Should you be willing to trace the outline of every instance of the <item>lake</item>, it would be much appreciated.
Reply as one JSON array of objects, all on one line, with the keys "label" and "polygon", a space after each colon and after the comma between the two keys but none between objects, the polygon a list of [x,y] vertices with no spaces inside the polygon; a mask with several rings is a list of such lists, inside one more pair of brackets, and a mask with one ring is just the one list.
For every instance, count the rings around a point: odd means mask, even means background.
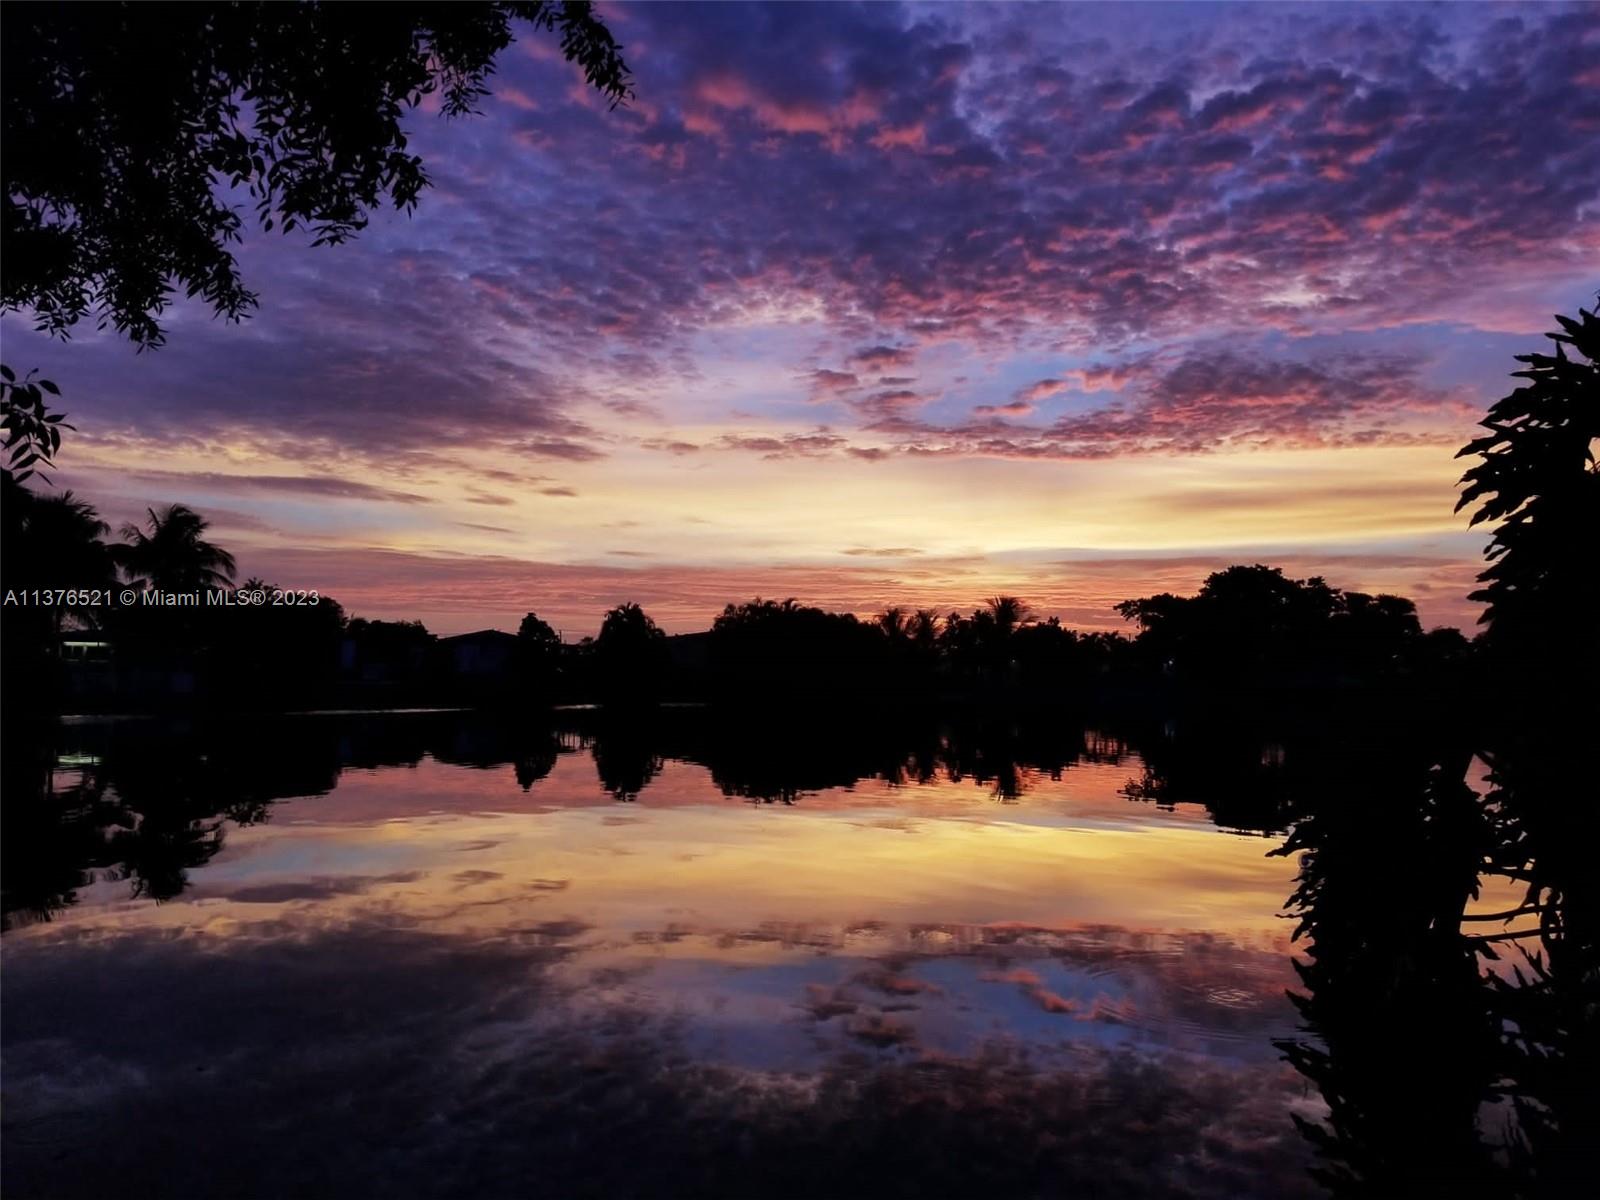
[{"label": "lake", "polygon": [[936,722],[775,728],[686,709],[627,719],[574,710],[545,722],[454,713],[358,714],[209,722],[69,720],[8,763],[3,1019],[6,1196],[976,1195],[1314,1196],[1293,1114],[1317,1120],[1327,1109],[1274,1043],[1297,1034],[1288,898],[1297,861],[1277,855],[1274,780],[1291,779],[1292,754],[1254,735],[1203,755],[1216,799],[1186,800],[1193,763],[1169,725],[1119,731],[1058,717],[957,729]]}]

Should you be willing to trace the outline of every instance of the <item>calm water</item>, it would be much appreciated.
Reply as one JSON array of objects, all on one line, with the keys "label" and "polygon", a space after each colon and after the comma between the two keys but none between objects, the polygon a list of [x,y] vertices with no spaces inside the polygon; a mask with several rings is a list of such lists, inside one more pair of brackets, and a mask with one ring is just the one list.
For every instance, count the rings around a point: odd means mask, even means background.
[{"label": "calm water", "polygon": [[[554,1195],[1312,1195],[1291,1114],[1321,1115],[1321,1101],[1272,1044],[1296,1031],[1286,901],[1296,869],[1265,830],[1228,830],[1156,775],[1134,738],[1063,724],[1023,730],[780,733],[706,728],[708,717],[687,711],[632,724],[572,713],[547,730],[453,714],[305,718],[202,729],[147,722],[69,724],[34,755],[42,799],[17,816],[17,766],[9,779],[4,954],[4,1188],[7,1196]],[[1277,749],[1252,745],[1252,778],[1277,766]]]}]

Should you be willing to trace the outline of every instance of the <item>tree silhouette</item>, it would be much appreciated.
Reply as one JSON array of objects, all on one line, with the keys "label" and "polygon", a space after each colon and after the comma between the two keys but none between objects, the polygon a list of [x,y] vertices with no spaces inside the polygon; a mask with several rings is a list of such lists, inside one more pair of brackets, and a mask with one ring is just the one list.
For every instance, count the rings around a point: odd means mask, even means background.
[{"label": "tree silhouette", "polygon": [[566,674],[565,667],[566,649],[558,632],[533,612],[528,612],[520,622],[515,646],[513,667],[516,686],[521,699],[528,702],[547,702],[555,696]]},{"label": "tree silhouette", "polygon": [[[7,589],[105,589],[115,585],[116,575],[111,548],[102,540],[110,530],[94,507],[68,490],[55,495],[33,493],[7,475],[4,482],[4,539],[0,543],[0,574]],[[70,609],[61,606],[53,610],[57,624]],[[88,621],[96,614],[91,606],[77,609]],[[16,609],[16,615],[42,610]]]},{"label": "tree silhouette", "polygon": [[346,634],[351,644],[350,670],[358,681],[373,684],[409,684],[422,681],[438,640],[420,621],[382,621],[354,617],[347,622]]},{"label": "tree silhouette", "polygon": [[866,624],[849,613],[833,613],[789,599],[777,601],[758,598],[739,605],[728,604],[713,623],[709,647],[710,666],[718,689],[731,697],[758,695],[765,700],[783,703],[861,693],[862,689],[881,688],[887,683],[897,651],[905,649],[903,613],[895,608]]},{"label": "tree silhouette", "polygon": [[284,590],[255,576],[234,590],[247,601],[237,606],[201,610],[205,620],[198,634],[206,643],[205,663],[217,693],[239,706],[261,710],[302,707],[322,701],[339,665],[345,618],[340,604],[329,596],[319,596],[316,604],[271,604],[270,599]]},{"label": "tree silhouette", "polygon": [[1194,597],[1180,597],[1167,593],[1118,603],[1116,611],[1142,628],[1136,644],[1151,665],[1187,683],[1226,687],[1377,681],[1414,668],[1423,658],[1422,634],[1413,603],[1405,598],[1343,591],[1316,577],[1301,581],[1285,577],[1281,567],[1235,565],[1209,576]]},{"label": "tree silhouette", "polygon": [[1570,670],[1576,648],[1591,671],[1600,658],[1600,631],[1594,618],[1600,610],[1600,573],[1594,570],[1595,532],[1600,526],[1600,472],[1594,449],[1600,434],[1600,317],[1580,308],[1578,320],[1557,316],[1562,332],[1546,334],[1555,344],[1555,355],[1533,354],[1516,356],[1529,367],[1512,374],[1531,381],[1494,404],[1482,424],[1491,432],[1465,445],[1457,456],[1478,455],[1482,461],[1465,473],[1457,510],[1477,503],[1470,523],[1498,522],[1487,556],[1491,565],[1478,577],[1485,586],[1470,597],[1484,601],[1489,645],[1502,651],[1502,663],[1518,663],[1523,670]]},{"label": "tree silhouette", "polygon": [[990,598],[984,603],[992,620],[994,629],[1003,636],[1008,637],[1032,619],[1032,608],[1028,603],[1016,597],[1003,595]]},{"label": "tree silhouette", "polygon": [[538,617],[536,613],[530,611],[524,616],[519,625],[517,636],[530,650],[542,655],[556,655],[562,646],[560,635],[549,624]]},{"label": "tree silhouette", "polygon": [[1019,683],[1035,692],[1043,692],[1082,678],[1087,674],[1079,649],[1079,639],[1073,631],[1065,629],[1054,616],[1043,622],[1031,622],[1015,630],[1009,639],[1008,656],[1015,663]]},{"label": "tree silhouette", "polygon": [[940,630],[938,613],[930,609],[921,609],[912,614],[906,625],[907,635],[916,646],[930,653],[936,645]]},{"label": "tree silhouette", "polygon": [[53,456],[59,451],[61,428],[73,429],[64,420],[64,414],[50,412],[44,400],[45,394],[59,395],[59,388],[51,380],[34,378],[35,372],[29,372],[20,382],[11,367],[0,364],[0,429],[4,435],[3,449],[8,455],[3,468],[5,474],[21,483],[37,472],[48,481],[38,467],[53,467]]},{"label": "tree silhouette", "polygon": [[[48,606],[9,606],[5,609],[0,676],[6,709],[17,712],[17,705],[46,706],[60,680],[57,674],[59,635],[71,624],[78,627],[99,628],[117,575],[110,547],[102,540],[109,530],[94,508],[68,491],[55,495],[40,495],[23,486],[8,472],[0,472],[0,590],[68,590],[68,601]],[[103,593],[98,605],[91,594],[97,588]]]},{"label": "tree silhouette", "polygon": [[556,630],[532,611],[523,616],[517,632],[517,669],[525,679],[546,684],[553,679],[559,668],[564,648],[562,640]]},{"label": "tree silhouette", "polygon": [[1490,663],[1476,694],[1490,715],[1480,753],[1490,768],[1485,803],[1497,817],[1501,840],[1489,867],[1524,889],[1505,947],[1515,966],[1496,983],[1519,1122],[1518,1165],[1552,1195],[1567,1181],[1592,1180],[1600,1134],[1600,1095],[1592,1083],[1600,1066],[1600,894],[1592,857],[1600,835],[1600,809],[1592,802],[1592,743],[1597,714],[1590,684],[1600,663],[1600,586],[1594,572],[1594,532],[1600,512],[1600,473],[1594,454],[1600,431],[1600,318],[1580,308],[1577,320],[1556,316],[1555,354],[1517,356],[1528,368],[1513,374],[1530,382],[1494,404],[1483,424],[1490,432],[1461,449],[1482,461],[1466,472],[1458,510],[1477,501],[1473,522],[1497,521],[1476,598],[1486,601],[1484,640]]},{"label": "tree silhouette", "polygon": [[909,637],[910,627],[910,620],[904,608],[896,605],[885,610],[875,618],[875,622],[884,635],[892,641],[897,641]]},{"label": "tree silhouette", "polygon": [[[994,596],[968,617],[953,612],[946,618],[939,636],[940,648],[951,677],[963,686],[990,690],[1016,682],[1016,635],[1032,623],[1032,609],[1025,601],[1013,596]],[[924,622],[924,627],[931,627],[931,622]]]},{"label": "tree silhouette", "polygon": [[172,504],[160,510],[148,509],[148,523],[144,527],[131,523],[125,525],[120,532],[126,544],[116,548],[117,560],[129,580],[157,590],[180,592],[225,587],[231,582],[236,568],[233,555],[203,538],[210,523],[198,513],[181,504]]},{"label": "tree silhouette", "polygon": [[144,348],[164,341],[159,319],[178,288],[235,321],[256,305],[256,296],[243,284],[232,247],[241,240],[246,219],[216,184],[246,196],[263,231],[306,229],[316,244],[340,243],[364,228],[370,211],[386,201],[410,211],[428,180],[421,158],[409,152],[401,116],[437,93],[445,116],[471,114],[518,20],[559,37],[561,53],[614,105],[631,96],[630,76],[615,40],[587,2],[376,5],[251,3],[176,5],[120,4],[85,10],[57,4],[24,5],[8,12],[0,60],[6,270],[0,297],[3,310],[31,309],[43,329],[62,336],[91,312]]},{"label": "tree silhouette", "polygon": [[626,701],[655,699],[665,681],[668,659],[665,634],[636,603],[628,602],[607,611],[592,647],[592,653],[600,687],[608,699]]}]

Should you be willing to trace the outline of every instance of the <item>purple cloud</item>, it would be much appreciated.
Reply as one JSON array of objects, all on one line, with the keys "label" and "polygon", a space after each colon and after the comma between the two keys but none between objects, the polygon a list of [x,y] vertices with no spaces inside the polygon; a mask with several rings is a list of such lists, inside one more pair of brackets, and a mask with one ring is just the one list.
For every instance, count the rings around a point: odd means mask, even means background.
[{"label": "purple cloud", "polygon": [[[183,314],[168,349],[135,366],[114,339],[86,338],[72,353],[74,407],[101,429],[160,439],[224,427],[266,448],[411,463],[467,458],[484,446],[572,462],[596,462],[609,452],[596,413],[655,421],[650,381],[694,378],[693,332],[754,322],[777,301],[809,304],[841,355],[808,379],[822,393],[849,390],[865,371],[897,380],[859,407],[864,425],[901,411],[911,345],[977,338],[991,353],[1019,345],[1091,349],[1168,338],[1497,316],[1507,280],[1589,278],[1600,244],[1600,13],[1590,7],[1487,10],[1229,9],[1163,23],[1146,10],[856,7],[648,5],[612,10],[638,72],[638,104],[611,114],[527,44],[507,52],[486,117],[459,124],[417,115],[414,138],[438,181],[415,219],[382,216],[354,246],[311,252],[290,241],[251,240],[242,262],[265,307],[242,331]],[[16,330],[17,357],[55,357],[27,331]]]}]

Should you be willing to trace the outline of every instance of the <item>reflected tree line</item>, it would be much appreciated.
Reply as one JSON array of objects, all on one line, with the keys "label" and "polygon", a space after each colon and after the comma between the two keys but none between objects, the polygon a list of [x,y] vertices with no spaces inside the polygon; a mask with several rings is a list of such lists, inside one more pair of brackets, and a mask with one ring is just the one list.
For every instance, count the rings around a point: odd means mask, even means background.
[{"label": "reflected tree line", "polygon": [[798,725],[710,718],[705,710],[662,708],[646,713],[576,710],[551,723],[478,713],[367,715],[185,724],[167,720],[69,725],[31,755],[7,755],[1,844],[7,925],[51,919],[93,881],[115,881],[132,897],[171,900],[224,845],[229,828],[269,820],[277,800],[331,792],[344,769],[437,762],[511,772],[519,788],[536,791],[564,759],[588,757],[596,784],[617,803],[646,802],[668,762],[701,764],[724,796],[753,803],[803,804],[806,794],[875,780],[897,785],[963,781],[1003,804],[1088,762],[1126,765],[1129,803],[1203,806],[1220,826],[1288,837],[1275,853],[1297,856],[1301,873],[1289,906],[1303,941],[1297,1002],[1306,1030],[1282,1049],[1328,1103],[1327,1118],[1301,1122],[1320,1153],[1319,1175],[1339,1195],[1431,1194],[1558,1195],[1591,1163],[1596,1116],[1595,962],[1588,860],[1594,843],[1591,808],[1569,793],[1563,810],[1532,799],[1570,768],[1585,742],[1575,724],[1478,740],[1454,721],[1429,721],[1398,707],[1349,713],[1186,713],[1163,721],[1131,716],[1097,729],[1053,715]]},{"label": "reflected tree line", "polygon": [[8,924],[46,920],[73,904],[80,889],[97,880],[128,881],[131,896],[167,901],[183,893],[190,874],[222,849],[227,828],[266,821],[278,800],[321,795],[334,790],[344,769],[415,765],[426,759],[483,770],[511,767],[516,784],[527,792],[549,777],[563,755],[588,754],[599,789],[620,803],[641,800],[670,760],[701,765],[724,796],[756,803],[793,804],[809,793],[876,780],[899,786],[947,781],[972,783],[1000,802],[1016,801],[1041,775],[1057,779],[1079,761],[1120,762],[1129,751],[1125,736],[1090,732],[1072,724],[1043,720],[941,723],[914,718],[868,726],[829,722],[808,727],[710,718],[704,710],[662,708],[628,715],[600,709],[565,711],[553,722],[466,712],[268,718],[247,724],[155,718],[55,726],[53,736],[18,745],[3,758],[6,805],[1,809],[5,912]]},{"label": "reflected tree line", "polygon": [[1288,905],[1304,955],[1295,963],[1304,987],[1293,997],[1305,1021],[1305,1036],[1283,1046],[1287,1059],[1316,1085],[1330,1108],[1326,1121],[1298,1121],[1319,1152],[1318,1175],[1336,1195],[1364,1195],[1554,1195],[1590,1194],[1600,1142],[1600,959],[1594,921],[1596,821],[1589,751],[1594,715],[1524,697],[1527,706],[1475,727],[1451,726],[1388,759],[1330,756],[1313,792],[1296,799],[1281,854],[1298,856],[1300,877]]},{"label": "reflected tree line", "polygon": [[[66,724],[5,756],[4,853],[5,902],[9,920],[49,919],[92,879],[126,879],[133,895],[165,900],[181,894],[190,872],[221,849],[227,827],[267,821],[277,800],[328,794],[346,769],[417,765],[426,759],[483,770],[511,769],[516,785],[529,792],[550,776],[563,756],[588,755],[599,790],[620,803],[644,800],[669,761],[703,766],[722,796],[758,804],[795,804],[808,795],[874,781],[896,787],[962,783],[1000,804],[1018,801],[1043,780],[1059,781],[1080,763],[1127,765],[1126,797],[1145,804],[1202,804],[1221,826],[1264,833],[1282,832],[1311,804],[1312,788],[1349,745],[1319,720],[1270,729],[1243,715],[1220,722],[1193,711],[1180,720],[1156,720],[1130,713],[1086,725],[1081,718],[1036,709],[998,715],[969,711],[936,718],[914,711],[866,724],[854,720],[772,721],[758,714],[741,719],[721,710],[669,706],[625,713],[601,708],[567,710],[533,721],[511,713],[442,712],[269,717],[252,721],[155,718]],[[1368,745],[1354,761],[1379,751]]]},{"label": "reflected tree line", "polygon": [[[724,796],[753,803],[803,804],[806,794],[876,780],[897,785],[963,781],[1004,804],[1084,763],[1124,764],[1130,804],[1202,805],[1220,826],[1289,837],[1276,853],[1298,855],[1301,875],[1289,905],[1305,947],[1299,966],[1305,1033],[1282,1049],[1328,1102],[1328,1119],[1304,1124],[1322,1154],[1322,1177],[1342,1194],[1428,1194],[1446,1171],[1459,1194],[1553,1194],[1592,1154],[1595,1107],[1595,979],[1589,870],[1592,812],[1569,793],[1560,816],[1528,798],[1558,778],[1586,742],[1575,725],[1497,737],[1474,752],[1475,738],[1453,722],[1425,721],[1401,709],[1293,714],[1191,712],[1161,721],[1132,716],[1096,729],[1054,715],[798,725],[711,718],[706,710],[663,708],[643,713],[571,711],[552,724],[476,712],[291,718],[181,725],[163,719],[64,726],[32,755],[7,754],[1,843],[7,925],[51,919],[94,880],[118,882],[131,897],[171,900],[224,844],[228,829],[269,819],[277,800],[331,792],[344,769],[437,762],[511,772],[519,788],[536,791],[564,759],[587,756],[597,785],[617,803],[646,801],[668,762],[701,764]],[[1474,902],[1485,889],[1507,901]]]}]

